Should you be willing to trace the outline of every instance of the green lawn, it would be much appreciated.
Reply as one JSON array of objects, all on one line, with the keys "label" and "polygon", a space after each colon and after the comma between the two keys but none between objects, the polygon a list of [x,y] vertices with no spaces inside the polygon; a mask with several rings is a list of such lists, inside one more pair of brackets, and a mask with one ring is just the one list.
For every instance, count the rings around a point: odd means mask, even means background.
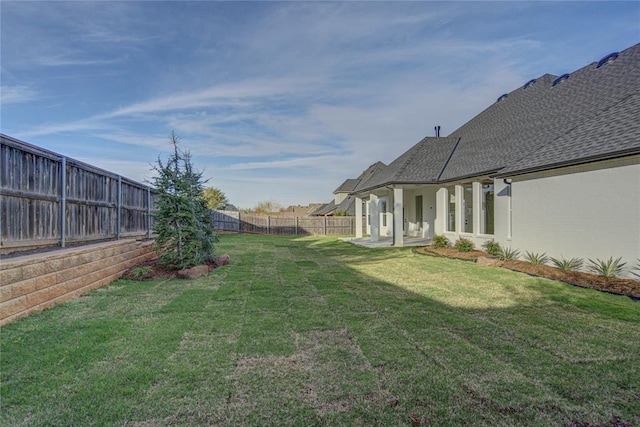
[{"label": "green lawn", "polygon": [[192,425],[272,426],[339,425],[386,426],[411,425],[410,416],[421,419],[421,425],[560,426],[576,421],[607,425],[617,419],[640,426],[640,303],[625,297],[613,296],[504,270],[478,267],[474,263],[415,254],[410,248],[375,250],[356,247],[333,238],[223,235],[216,252],[231,254],[232,263],[199,280],[119,281],[76,300],[5,326],[1,333],[1,425],[117,425],[121,426]]}]

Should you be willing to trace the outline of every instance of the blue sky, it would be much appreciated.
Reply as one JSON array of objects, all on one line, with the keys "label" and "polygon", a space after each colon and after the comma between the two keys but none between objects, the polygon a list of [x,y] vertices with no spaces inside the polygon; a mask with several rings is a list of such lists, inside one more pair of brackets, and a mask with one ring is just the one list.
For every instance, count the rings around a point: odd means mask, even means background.
[{"label": "blue sky", "polygon": [[168,154],[170,131],[176,131],[211,185],[219,188],[239,207],[251,207],[263,200],[274,200],[284,205],[330,201],[334,189],[378,160],[388,163],[425,136],[434,136],[434,125],[440,125],[444,137],[495,101],[497,97],[540,75],[570,72],[640,41],[640,2],[146,2],[4,2],[0,2],[1,24],[1,132],[25,141],[139,181],[151,177],[150,163]]}]

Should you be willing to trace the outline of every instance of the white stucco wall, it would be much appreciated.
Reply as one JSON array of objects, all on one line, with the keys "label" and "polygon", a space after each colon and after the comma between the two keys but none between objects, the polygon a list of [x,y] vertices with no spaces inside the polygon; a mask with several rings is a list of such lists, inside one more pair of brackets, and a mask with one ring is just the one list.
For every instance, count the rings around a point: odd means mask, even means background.
[{"label": "white stucco wall", "polygon": [[621,257],[630,265],[636,265],[640,254],[640,156],[624,160],[610,161],[541,173],[513,177],[511,185],[512,231],[510,236],[508,216],[509,198],[504,196],[505,184],[496,179],[496,227],[495,238],[501,245],[519,249],[523,254],[525,250],[532,252],[546,252],[548,256],[569,258],[576,257],[583,258],[586,264],[588,258],[607,259]]},{"label": "white stucco wall", "polygon": [[[405,215],[407,219],[405,233],[407,236],[431,239],[435,234],[436,204],[436,186],[425,186],[414,189],[405,189],[404,194]],[[422,222],[420,227],[418,227],[416,215],[416,196],[422,196]]]}]

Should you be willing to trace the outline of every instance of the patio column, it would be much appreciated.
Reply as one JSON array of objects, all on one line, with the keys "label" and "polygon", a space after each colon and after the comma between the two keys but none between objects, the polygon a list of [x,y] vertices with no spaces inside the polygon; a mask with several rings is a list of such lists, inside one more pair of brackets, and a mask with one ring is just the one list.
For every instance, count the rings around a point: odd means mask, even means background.
[{"label": "patio column", "polygon": [[393,201],[394,205],[393,210],[393,246],[403,246],[403,187],[397,188],[397,187],[393,189]]},{"label": "patio column", "polygon": [[355,200],[355,238],[362,238],[363,236],[362,229],[363,231],[362,214],[362,199],[356,195]]},{"label": "patio column", "polygon": [[379,210],[379,205],[378,207],[379,200],[377,195],[371,193],[370,198],[370,233],[370,241],[374,242],[378,241],[380,230],[379,223],[380,225]]}]

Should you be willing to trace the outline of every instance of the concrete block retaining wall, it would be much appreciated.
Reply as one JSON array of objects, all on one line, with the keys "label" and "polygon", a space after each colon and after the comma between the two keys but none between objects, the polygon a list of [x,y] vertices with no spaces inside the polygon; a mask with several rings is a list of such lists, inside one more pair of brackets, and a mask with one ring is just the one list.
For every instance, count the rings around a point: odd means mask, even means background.
[{"label": "concrete block retaining wall", "polygon": [[153,241],[120,240],[55,251],[0,260],[0,327],[19,317],[48,308],[58,303],[69,300],[89,291],[106,285],[119,278],[128,269],[155,256]]}]

